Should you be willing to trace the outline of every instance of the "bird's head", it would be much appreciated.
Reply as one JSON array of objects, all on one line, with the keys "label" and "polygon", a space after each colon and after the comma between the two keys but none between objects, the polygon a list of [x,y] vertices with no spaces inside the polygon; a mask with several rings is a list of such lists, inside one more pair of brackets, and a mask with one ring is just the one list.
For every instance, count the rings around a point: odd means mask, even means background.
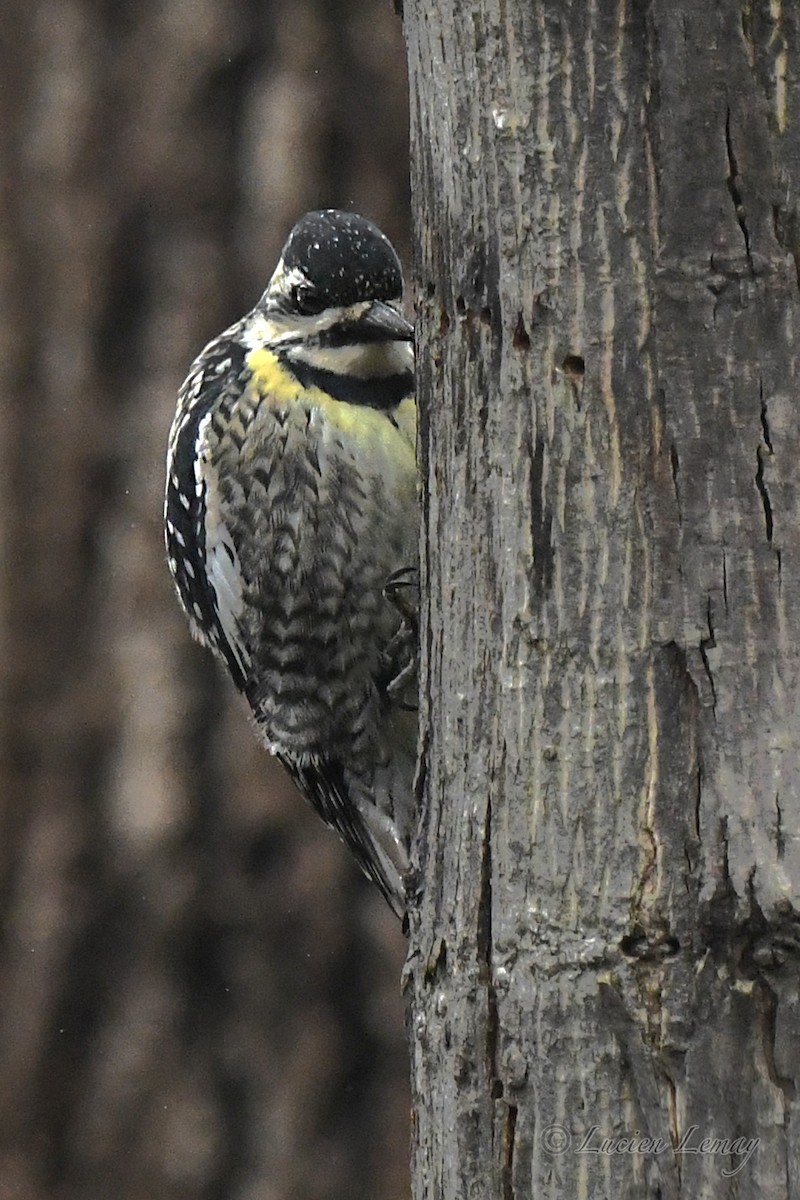
[{"label": "bird's head", "polygon": [[356,213],[329,209],[307,213],[292,228],[275,271],[258,307],[271,321],[300,333],[306,339],[318,338],[331,347],[342,344],[413,341],[413,327],[398,309],[404,287],[400,261],[388,238],[370,221]]}]

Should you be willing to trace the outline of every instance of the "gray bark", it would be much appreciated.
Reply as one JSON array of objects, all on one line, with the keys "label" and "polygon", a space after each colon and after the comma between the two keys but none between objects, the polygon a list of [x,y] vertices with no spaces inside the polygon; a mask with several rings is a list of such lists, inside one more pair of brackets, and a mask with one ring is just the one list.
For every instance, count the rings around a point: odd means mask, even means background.
[{"label": "gray bark", "polygon": [[417,215],[420,387],[426,532],[423,560],[425,803],[421,843],[421,904],[412,921],[409,983],[414,1105],[414,1197],[442,1200],[470,1197],[800,1197],[798,923],[800,896],[800,489],[798,223],[800,188],[800,24],[795,5],[659,0],[615,3],[406,0],[412,115],[412,187]]}]

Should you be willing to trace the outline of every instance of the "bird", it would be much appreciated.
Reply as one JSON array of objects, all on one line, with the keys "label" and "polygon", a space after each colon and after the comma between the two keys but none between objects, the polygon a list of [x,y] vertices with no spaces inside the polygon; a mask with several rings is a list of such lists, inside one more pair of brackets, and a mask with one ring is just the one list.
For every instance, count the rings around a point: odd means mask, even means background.
[{"label": "bird", "polygon": [[180,392],[168,442],[164,532],[169,567],[193,636],[216,654],[249,704],[259,740],[280,762],[325,823],[338,833],[398,916],[405,918],[410,849],[415,823],[414,779],[417,735],[416,706],[403,698],[415,677],[419,509],[413,326],[402,313],[403,276],[399,259],[387,236],[372,222],[358,213],[328,209],[307,213],[293,226],[265,291],[252,310],[209,343],[193,362]]}]

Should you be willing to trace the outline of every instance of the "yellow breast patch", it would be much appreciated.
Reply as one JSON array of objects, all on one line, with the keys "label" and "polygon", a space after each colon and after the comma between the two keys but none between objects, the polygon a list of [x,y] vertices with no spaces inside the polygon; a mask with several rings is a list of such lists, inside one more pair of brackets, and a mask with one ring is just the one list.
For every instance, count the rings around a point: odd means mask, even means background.
[{"label": "yellow breast patch", "polygon": [[[301,402],[306,406],[311,405],[323,412],[327,422],[348,436],[354,436],[368,441],[375,437],[382,441],[395,439],[398,432],[386,413],[367,406],[350,404],[337,400],[318,387],[302,385],[280,361],[276,354],[267,348],[262,347],[249,351],[245,363],[252,376],[252,385],[260,398],[277,405],[291,406]],[[416,422],[416,404],[412,395],[402,400],[392,415],[403,439],[415,452]]]}]

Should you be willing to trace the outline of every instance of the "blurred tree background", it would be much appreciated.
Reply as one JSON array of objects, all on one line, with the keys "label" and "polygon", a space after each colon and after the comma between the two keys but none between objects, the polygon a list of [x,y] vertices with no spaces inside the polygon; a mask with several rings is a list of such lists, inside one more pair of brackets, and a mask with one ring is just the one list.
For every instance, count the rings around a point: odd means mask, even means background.
[{"label": "blurred tree background", "polygon": [[242,705],[207,653],[191,643],[167,576],[161,526],[164,451],[177,388],[195,352],[259,297],[292,222],[306,209],[330,205],[359,209],[379,221],[408,262],[407,112],[403,32],[388,0],[141,0],[6,0],[2,14],[0,124],[0,323],[3,421],[0,515],[3,757],[0,769],[0,1198],[9,1200],[320,1200],[407,1197],[408,1092],[399,978],[405,947],[397,922],[255,741]]}]

